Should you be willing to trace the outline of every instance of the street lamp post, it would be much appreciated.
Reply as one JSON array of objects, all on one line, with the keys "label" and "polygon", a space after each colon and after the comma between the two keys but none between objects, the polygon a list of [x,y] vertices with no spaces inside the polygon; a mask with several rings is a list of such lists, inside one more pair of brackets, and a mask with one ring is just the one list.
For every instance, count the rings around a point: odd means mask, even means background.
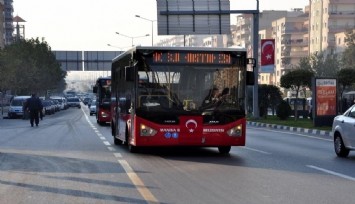
[{"label": "street lamp post", "polygon": [[154,21],[155,21],[157,20],[152,20],[147,18],[142,17],[139,15],[135,15],[135,17],[140,18],[147,21],[150,21],[152,25],[152,29],[151,27],[152,31],[151,30],[152,41],[152,47],[153,45],[153,36],[154,36],[153,32],[153,28],[154,26],[153,25]]},{"label": "street lamp post", "polygon": [[131,45],[133,47],[134,46],[133,41],[136,37],[137,38],[146,37],[150,35],[148,34],[147,34],[143,36],[130,36],[117,32],[115,33],[118,35],[119,35],[129,38],[131,38],[131,43],[132,41]]},{"label": "street lamp post", "polygon": [[121,47],[110,44],[107,44],[107,46],[115,48],[118,48],[120,52],[121,51],[122,51],[126,48],[130,47],[131,46],[125,47]]}]

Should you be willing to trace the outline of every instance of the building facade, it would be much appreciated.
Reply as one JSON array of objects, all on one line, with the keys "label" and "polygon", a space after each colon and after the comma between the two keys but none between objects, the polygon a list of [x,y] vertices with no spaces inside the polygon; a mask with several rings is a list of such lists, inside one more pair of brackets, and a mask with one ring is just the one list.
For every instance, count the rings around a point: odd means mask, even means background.
[{"label": "building facade", "polygon": [[307,22],[308,16],[307,12],[303,13],[297,13],[297,15],[292,15],[278,19],[272,22],[273,38],[275,41],[275,64],[274,85],[280,86],[280,78],[288,71],[294,69],[298,65],[301,58],[308,56],[308,29]]},{"label": "building facade", "polygon": [[343,32],[347,30],[351,30],[355,28],[355,0],[310,0],[309,29],[309,48],[310,54],[318,52],[324,52],[327,54],[334,54],[336,51],[336,33]]},{"label": "building facade", "polygon": [[13,0],[4,0],[4,11],[3,13],[4,17],[4,21],[3,25],[4,27],[4,31],[3,36],[5,45],[11,44],[13,41],[13,34],[14,30],[13,21],[13,10],[14,12],[13,5]]}]

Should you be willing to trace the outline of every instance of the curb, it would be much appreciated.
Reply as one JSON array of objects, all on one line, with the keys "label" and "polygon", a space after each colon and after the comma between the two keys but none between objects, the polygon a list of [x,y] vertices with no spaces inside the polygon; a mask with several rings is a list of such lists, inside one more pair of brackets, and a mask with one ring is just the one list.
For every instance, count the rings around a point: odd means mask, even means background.
[{"label": "curb", "polygon": [[252,126],[269,128],[274,129],[286,130],[299,133],[304,133],[318,135],[324,136],[331,137],[331,131],[327,131],[314,129],[302,128],[297,127],[287,126],[272,124],[268,124],[264,123],[247,121],[247,125],[251,125]]}]

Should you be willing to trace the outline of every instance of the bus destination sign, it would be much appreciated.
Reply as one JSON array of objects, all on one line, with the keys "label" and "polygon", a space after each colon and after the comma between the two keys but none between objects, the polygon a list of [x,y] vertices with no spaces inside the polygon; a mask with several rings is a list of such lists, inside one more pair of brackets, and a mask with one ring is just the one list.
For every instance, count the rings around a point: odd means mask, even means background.
[{"label": "bus destination sign", "polygon": [[207,64],[216,65],[231,65],[232,63],[232,58],[230,53],[218,52],[188,52],[190,51],[184,52],[177,52],[171,51],[165,52],[159,51],[155,51],[153,54],[153,63],[158,64],[204,64],[209,65]]}]

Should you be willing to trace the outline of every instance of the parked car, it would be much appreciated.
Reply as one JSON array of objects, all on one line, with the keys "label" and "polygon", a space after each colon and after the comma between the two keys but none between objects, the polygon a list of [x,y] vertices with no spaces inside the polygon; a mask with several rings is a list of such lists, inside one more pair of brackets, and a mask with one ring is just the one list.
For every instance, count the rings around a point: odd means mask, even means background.
[{"label": "parked car", "polygon": [[49,98],[52,98],[50,99],[57,101],[58,103],[59,108],[60,110],[64,110],[65,108],[64,97],[57,96],[53,96]]},{"label": "parked car", "polygon": [[50,115],[55,113],[55,108],[52,102],[48,100],[43,100],[42,102],[44,110],[45,110],[45,114],[48,115]]},{"label": "parked car", "polygon": [[67,97],[67,102],[69,107],[76,107],[81,108],[80,101],[78,97],[69,97],[68,99]]},{"label": "parked car", "polygon": [[89,108],[90,112],[90,116],[97,114],[96,113],[96,100],[92,100],[90,105]]},{"label": "parked car", "polygon": [[332,135],[334,143],[334,149],[337,156],[342,157],[346,157],[348,156],[350,151],[355,149],[355,133],[354,135],[355,129],[355,105],[352,105],[350,108],[341,115],[336,116],[333,120],[332,129]]},{"label": "parked car", "polygon": [[10,105],[8,112],[8,118],[15,118],[22,117],[24,116],[24,112],[23,108],[24,102],[31,96],[16,96],[11,100]]}]

